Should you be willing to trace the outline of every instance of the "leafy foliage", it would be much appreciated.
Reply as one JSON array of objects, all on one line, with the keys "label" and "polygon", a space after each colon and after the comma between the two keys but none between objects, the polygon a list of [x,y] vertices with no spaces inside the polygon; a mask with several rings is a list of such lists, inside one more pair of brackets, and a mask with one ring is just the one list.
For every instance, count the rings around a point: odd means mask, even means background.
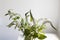
[{"label": "leafy foliage", "polygon": [[[14,24],[15,28],[14,26],[15,29],[18,28],[18,30],[23,32],[23,34],[25,37],[25,39],[23,40],[32,40],[36,38],[40,39],[41,40],[45,39],[47,36],[44,35],[43,30],[44,28],[45,30],[45,23],[50,23],[50,24],[56,31],[56,28],[52,25],[51,21],[49,21],[47,20],[42,23],[42,25],[39,25],[37,21],[36,22],[36,18],[35,20],[34,17],[32,15],[31,10],[25,13],[25,18],[23,18],[19,15],[15,13],[11,12],[11,10],[8,10],[8,13],[4,15],[7,15],[5,16],[9,15],[11,17],[8,19],[12,19],[12,21],[9,25],[8,23],[8,27],[12,27]],[[28,17],[30,17],[30,22],[34,23],[32,24],[34,25],[30,25],[29,20],[28,22]],[[29,12],[29,16],[28,14]]]}]

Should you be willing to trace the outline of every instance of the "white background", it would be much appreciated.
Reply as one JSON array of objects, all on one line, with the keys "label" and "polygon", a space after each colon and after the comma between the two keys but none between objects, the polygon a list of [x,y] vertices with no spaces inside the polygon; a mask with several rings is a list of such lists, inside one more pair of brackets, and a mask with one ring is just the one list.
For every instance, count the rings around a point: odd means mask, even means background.
[{"label": "white background", "polygon": [[[5,26],[10,22],[8,18],[10,18],[8,16],[4,16],[4,14],[6,14],[9,9],[13,9],[17,12],[20,13],[24,18],[24,14],[31,9],[33,16],[38,19],[41,18],[46,18],[50,19],[53,23],[55,27],[59,29],[60,27],[59,26],[59,19],[60,21],[59,16],[59,0],[0,0],[0,40],[17,40],[17,38],[19,34],[18,30],[14,30],[14,28],[9,28]],[[50,28],[52,27],[48,24],[47,30],[44,32],[57,33],[56,30],[55,32],[53,28]],[[59,30],[59,31],[60,31],[60,30]]]}]

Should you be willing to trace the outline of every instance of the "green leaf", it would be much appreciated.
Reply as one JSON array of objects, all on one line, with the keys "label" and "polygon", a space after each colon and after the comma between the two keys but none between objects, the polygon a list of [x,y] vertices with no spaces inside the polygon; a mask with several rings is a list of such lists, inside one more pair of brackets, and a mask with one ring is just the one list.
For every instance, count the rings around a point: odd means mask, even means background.
[{"label": "green leaf", "polygon": [[7,14],[4,15],[6,16],[11,14],[11,11],[9,9]]},{"label": "green leaf", "polygon": [[21,23],[20,21],[21,24],[21,27],[24,27],[24,19],[21,19]]},{"label": "green leaf", "polygon": [[36,27],[34,25],[31,27],[31,31],[36,31]]},{"label": "green leaf", "polygon": [[11,22],[8,26],[9,27],[13,26],[14,24],[15,26],[14,22],[15,21]]},{"label": "green leaf", "polygon": [[7,14],[9,13],[5,14],[5,16],[9,15]]},{"label": "green leaf", "polygon": [[12,18],[14,21],[20,18],[19,16],[14,16],[16,17]]},{"label": "green leaf", "polygon": [[45,25],[42,25],[38,27],[38,32],[41,32],[44,28],[45,30]]},{"label": "green leaf", "polygon": [[16,19],[19,19],[21,17],[17,16]]},{"label": "green leaf", "polygon": [[57,31],[57,30],[53,25],[51,21],[47,20],[48,21],[45,21],[42,23],[43,25],[47,23],[50,23],[51,27]]},{"label": "green leaf", "polygon": [[24,35],[27,36],[30,34],[30,30],[29,29],[25,29],[24,31]]},{"label": "green leaf", "polygon": [[23,40],[31,40],[31,37],[29,36],[25,36],[25,39]]},{"label": "green leaf", "polygon": [[38,39],[44,39],[48,37],[43,34],[38,34]]},{"label": "green leaf", "polygon": [[13,18],[13,20],[18,20],[15,18]]},{"label": "green leaf", "polygon": [[28,24],[28,15],[29,11],[25,13],[25,19]]},{"label": "green leaf", "polygon": [[32,22],[34,20],[30,9],[30,21]]},{"label": "green leaf", "polygon": [[32,18],[30,16],[30,20],[32,23]]},{"label": "green leaf", "polygon": [[34,32],[33,38],[37,38],[38,37],[38,33]]},{"label": "green leaf", "polygon": [[11,19],[13,16],[11,14],[9,19]]}]

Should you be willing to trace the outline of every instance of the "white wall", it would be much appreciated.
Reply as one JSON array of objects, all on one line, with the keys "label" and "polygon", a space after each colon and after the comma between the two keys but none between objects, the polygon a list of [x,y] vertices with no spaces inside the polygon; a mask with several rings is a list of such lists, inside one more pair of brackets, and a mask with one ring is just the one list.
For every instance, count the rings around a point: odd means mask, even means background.
[{"label": "white wall", "polygon": [[57,23],[59,23],[58,28],[58,35],[60,39],[60,0],[59,1],[59,20],[58,18],[59,22]]},{"label": "white wall", "polygon": [[[15,35],[16,39],[19,32],[16,30],[16,31],[14,29],[9,29],[6,26],[11,21],[8,20],[8,17],[5,17],[4,14],[6,14],[8,9],[9,10],[9,9],[13,9],[19,13],[23,16],[26,11],[29,11],[31,8],[34,17],[38,19],[38,18],[47,18],[50,19],[53,23],[55,25],[56,28],[58,27],[58,15],[59,15],[59,0],[0,0],[0,36],[4,36],[4,35],[7,35],[8,36],[10,34],[11,36],[14,36]],[[48,28],[47,29],[48,31],[45,32],[52,32],[53,33],[57,32],[53,30],[53,28],[52,28],[48,25]],[[3,35],[3,34],[5,34]],[[0,37],[0,38],[2,38]],[[8,34],[8,35],[7,35]],[[15,40],[15,39],[14,40]]]}]

